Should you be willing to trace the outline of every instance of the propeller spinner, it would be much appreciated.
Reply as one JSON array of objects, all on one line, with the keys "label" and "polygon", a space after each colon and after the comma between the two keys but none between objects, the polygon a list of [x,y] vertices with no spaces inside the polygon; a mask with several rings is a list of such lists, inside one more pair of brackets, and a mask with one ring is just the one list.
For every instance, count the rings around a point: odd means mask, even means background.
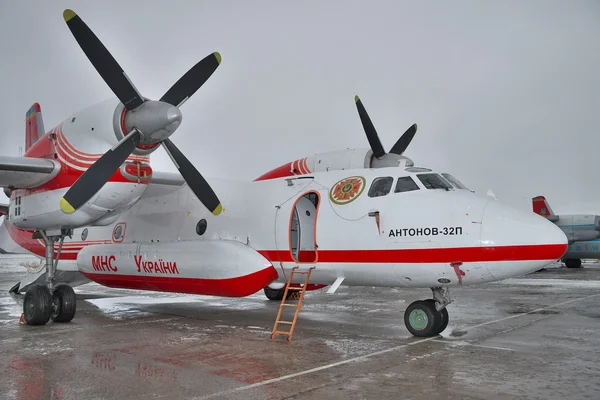
[{"label": "propeller spinner", "polygon": [[146,145],[161,143],[192,191],[205,206],[215,215],[219,215],[223,208],[218,198],[208,183],[193,165],[169,138],[181,124],[182,116],[179,107],[189,99],[208,79],[220,64],[222,58],[218,52],[212,53],[200,61],[184,75],[157,101],[145,101],[140,93],[108,50],[79,16],[68,8],[63,14],[66,23],[80,46],[99,74],[126,108],[125,125],[129,133],[118,143],[104,154],[82,174],[61,199],[60,206],[65,213],[72,213],[92,198],[131,154],[139,144]]},{"label": "propeller spinner", "polygon": [[[376,130],[362,102],[358,96],[355,96],[355,100],[359,116],[374,156],[378,159],[383,158],[386,154],[383,146],[379,138]],[[417,124],[413,124],[398,140],[391,149],[389,153],[400,155],[402,155],[416,134],[417,128]]]}]

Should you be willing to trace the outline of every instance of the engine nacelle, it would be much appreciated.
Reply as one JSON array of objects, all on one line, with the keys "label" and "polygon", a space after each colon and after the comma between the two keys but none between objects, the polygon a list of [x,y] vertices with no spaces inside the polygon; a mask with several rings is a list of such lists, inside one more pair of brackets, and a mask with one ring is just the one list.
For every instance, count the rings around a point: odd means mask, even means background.
[{"label": "engine nacelle", "polygon": [[344,150],[314,155],[282,165],[264,174],[255,180],[259,181],[297,175],[303,175],[318,172],[337,170],[378,168],[387,167],[412,167],[414,164],[412,160],[404,156],[388,153],[379,159],[375,158],[371,149],[348,149]]},{"label": "engine nacelle", "polygon": [[[133,243],[97,245],[86,247],[78,254],[77,263],[80,272],[93,281],[110,287],[234,297],[242,297],[255,293],[271,283],[277,278],[277,272],[271,263],[253,249],[239,242],[224,240],[204,240],[202,241],[184,241],[161,243]],[[123,231],[120,241],[127,235]]]},{"label": "engine nacelle", "polygon": [[560,215],[558,219],[557,224],[564,232],[567,237],[570,244],[576,242],[588,241],[600,238],[600,216],[594,215]]},{"label": "engine nacelle", "polygon": [[45,158],[44,162],[57,164],[56,173],[49,174],[47,180],[35,186],[23,186],[28,189],[14,189],[10,194],[11,199],[8,218],[16,226],[23,229],[48,229],[73,228],[89,225],[111,225],[119,215],[128,209],[142,196],[152,176],[152,170],[149,164],[149,158],[144,156],[132,156],[111,176],[109,180],[87,203],[71,214],[64,213],[60,208],[60,201],[72,184],[105,153],[113,147],[124,134],[113,125],[115,115],[120,115],[124,106],[116,99],[112,99],[87,108],[72,115],[39,139],[27,152],[26,156],[34,158]]},{"label": "engine nacelle", "polygon": [[114,222],[114,218],[128,209],[138,200],[147,188],[147,183],[121,182],[108,182],[102,188],[89,202],[73,213],[69,214],[64,213],[59,207],[60,201],[65,194],[68,188],[49,191],[36,191],[25,189],[13,190],[10,201],[8,218],[12,224],[21,229],[47,229],[74,228],[89,225],[107,225]]}]

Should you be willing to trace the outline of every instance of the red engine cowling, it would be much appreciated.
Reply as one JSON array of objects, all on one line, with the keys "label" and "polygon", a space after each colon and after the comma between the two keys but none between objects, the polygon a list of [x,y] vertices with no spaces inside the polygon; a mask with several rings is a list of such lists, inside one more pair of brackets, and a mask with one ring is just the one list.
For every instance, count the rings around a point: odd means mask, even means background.
[{"label": "red engine cowling", "polygon": [[371,149],[348,149],[345,150],[314,155],[287,163],[276,168],[258,177],[255,181],[259,181],[320,172],[335,170],[362,169],[390,167],[397,167],[403,164],[407,167],[415,165],[410,159],[404,156],[388,153],[380,159],[375,158]]}]

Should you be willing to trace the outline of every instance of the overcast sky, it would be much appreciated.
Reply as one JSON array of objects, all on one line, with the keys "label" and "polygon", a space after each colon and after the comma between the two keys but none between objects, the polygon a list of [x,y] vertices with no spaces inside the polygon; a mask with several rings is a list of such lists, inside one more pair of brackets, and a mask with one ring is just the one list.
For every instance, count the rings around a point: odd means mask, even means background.
[{"label": "overcast sky", "polygon": [[[249,180],[282,163],[313,154],[345,148],[368,147],[352,97],[360,95],[387,150],[412,123],[418,123],[418,133],[406,153],[416,164],[450,172],[471,188],[485,193],[490,187],[501,200],[530,209],[530,197],[544,193],[556,212],[600,212],[600,183],[597,174],[600,146],[600,2],[596,1],[347,1],[103,1],[93,2],[1,1],[0,6],[0,155],[16,156],[24,142],[24,117],[31,103],[40,102],[47,131],[75,111],[111,97],[112,93],[91,65],[63,21],[62,10],[72,7],[104,43],[145,97],[157,99],[196,62],[216,50],[224,57],[215,75],[182,107],[183,123],[172,139],[204,175]],[[154,170],[177,171],[161,148],[151,156]]]}]

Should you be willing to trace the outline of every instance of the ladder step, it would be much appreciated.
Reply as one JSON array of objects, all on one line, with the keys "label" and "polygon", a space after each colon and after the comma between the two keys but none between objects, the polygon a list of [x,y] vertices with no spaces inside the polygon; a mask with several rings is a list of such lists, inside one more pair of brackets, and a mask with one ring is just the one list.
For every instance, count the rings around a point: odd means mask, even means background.
[{"label": "ladder step", "polygon": [[[289,293],[293,296],[290,296],[289,300],[299,300],[298,303],[286,303],[287,296],[281,300],[279,310],[270,339],[274,339],[275,335],[284,335],[288,337],[288,341],[291,341],[292,336],[295,326],[295,322],[289,321],[282,321],[278,319],[282,317],[283,307],[294,307],[295,309],[294,321],[297,320],[307,286],[310,279],[311,273],[314,267],[312,267],[305,271],[297,271],[298,266],[293,268],[288,278],[287,285],[285,291],[287,295]],[[304,285],[300,287],[291,287],[294,274],[305,275],[304,281]],[[277,330],[278,324],[289,325],[290,327],[290,331],[283,331]]]}]

